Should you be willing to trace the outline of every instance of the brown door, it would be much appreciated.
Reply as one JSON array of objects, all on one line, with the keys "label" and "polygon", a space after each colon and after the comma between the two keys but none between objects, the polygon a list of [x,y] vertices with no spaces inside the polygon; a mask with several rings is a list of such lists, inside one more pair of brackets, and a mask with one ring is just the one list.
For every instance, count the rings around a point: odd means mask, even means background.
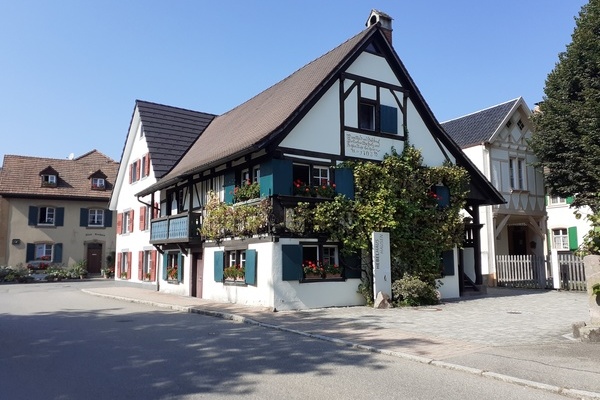
[{"label": "brown door", "polygon": [[509,234],[509,255],[527,255],[527,228],[523,226],[510,226],[508,230]]},{"label": "brown door", "polygon": [[192,275],[191,284],[192,285],[191,292],[192,297],[202,298],[203,276],[203,262],[202,253],[193,253]]},{"label": "brown door", "polygon": [[102,244],[96,243],[89,243],[87,246],[87,256],[86,260],[88,273],[99,274],[102,266]]}]

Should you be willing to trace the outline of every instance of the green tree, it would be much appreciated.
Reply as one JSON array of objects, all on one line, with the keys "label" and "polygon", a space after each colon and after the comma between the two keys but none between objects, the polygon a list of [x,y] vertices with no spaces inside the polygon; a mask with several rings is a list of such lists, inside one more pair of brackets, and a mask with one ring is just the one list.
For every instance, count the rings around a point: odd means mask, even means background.
[{"label": "green tree", "polygon": [[539,112],[534,112],[532,118],[536,131],[530,143],[539,161],[538,166],[543,167],[546,174],[546,182],[550,192],[555,195],[574,198],[573,206],[578,207],[588,205],[596,214],[600,209],[600,199],[598,195],[600,184],[600,0],[591,0],[581,10],[576,20],[576,25],[571,42],[567,47],[565,52],[559,54],[559,61],[547,77],[544,91],[545,95],[539,107]]}]

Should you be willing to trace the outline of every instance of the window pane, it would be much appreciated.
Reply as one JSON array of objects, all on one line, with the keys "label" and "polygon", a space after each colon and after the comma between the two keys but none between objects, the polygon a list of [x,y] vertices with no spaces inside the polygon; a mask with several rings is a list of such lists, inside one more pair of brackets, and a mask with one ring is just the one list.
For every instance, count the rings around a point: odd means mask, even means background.
[{"label": "window pane", "polygon": [[369,130],[375,130],[375,108],[373,104],[359,103],[359,128]]}]

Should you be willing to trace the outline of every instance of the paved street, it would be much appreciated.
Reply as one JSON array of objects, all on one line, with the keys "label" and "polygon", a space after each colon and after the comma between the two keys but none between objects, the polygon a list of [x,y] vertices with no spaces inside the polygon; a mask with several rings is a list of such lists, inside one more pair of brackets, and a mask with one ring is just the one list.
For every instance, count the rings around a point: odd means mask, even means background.
[{"label": "paved street", "polygon": [[576,390],[594,392],[585,396],[600,399],[600,345],[586,344],[573,339],[571,335],[571,323],[588,319],[586,293],[570,292],[518,290],[491,288],[487,296],[446,303],[433,307],[375,310],[368,307],[333,308],[303,311],[274,312],[260,308],[218,303],[200,299],[168,295],[134,287],[115,286],[92,289],[91,293],[191,312],[206,313],[227,318],[236,317],[240,320],[261,325],[320,337],[325,340],[341,340],[344,344],[363,346],[371,350],[407,358],[416,357],[422,362],[453,367],[463,367],[476,374],[506,377],[532,382],[552,391],[568,392],[578,398]]},{"label": "paved street", "polygon": [[[101,291],[116,290],[158,295],[154,292],[111,283],[89,282],[45,283],[24,285],[0,285],[0,337],[4,338],[0,351],[0,381],[3,399],[179,399],[244,397],[257,399],[288,398],[321,398],[335,396],[340,398],[463,399],[479,398],[498,399],[558,399],[563,397],[555,394],[462,372],[375,353],[355,350],[304,335],[211,317],[178,312],[163,308],[87,295],[81,289]],[[317,311],[302,313],[269,313],[281,321],[292,316],[317,318]]]}]

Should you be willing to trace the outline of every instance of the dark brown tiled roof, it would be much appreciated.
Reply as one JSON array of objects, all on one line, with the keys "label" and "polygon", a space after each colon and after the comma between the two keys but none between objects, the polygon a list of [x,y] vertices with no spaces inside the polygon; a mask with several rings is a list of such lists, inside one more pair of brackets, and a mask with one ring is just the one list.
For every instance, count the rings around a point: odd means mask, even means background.
[{"label": "dark brown tiled roof", "polygon": [[172,168],[213,119],[216,115],[138,100],[137,100],[136,105],[139,112],[156,179],[160,178]]},{"label": "dark brown tiled roof", "polygon": [[303,67],[285,79],[267,89],[251,99],[222,115],[216,117],[172,171],[163,178],[166,181],[181,175],[247,150],[280,132],[303,104],[314,94],[321,90],[320,86],[329,76],[367,36],[376,30],[374,25],[317,59]]},{"label": "dark brown tiled roof", "polygon": [[[34,157],[13,155],[5,155],[2,168],[0,172],[0,195],[7,197],[43,197],[54,198],[58,197],[97,200],[108,200],[117,174],[119,164],[95,149],[85,154],[72,160]],[[58,173],[58,182],[56,187],[42,187],[40,173],[49,167]],[[99,170],[106,174],[106,189],[103,191],[91,189],[90,175]]]},{"label": "dark brown tiled roof", "polygon": [[462,148],[478,145],[489,141],[517,102],[519,98],[504,103],[451,120],[441,123],[442,126],[454,141]]}]

